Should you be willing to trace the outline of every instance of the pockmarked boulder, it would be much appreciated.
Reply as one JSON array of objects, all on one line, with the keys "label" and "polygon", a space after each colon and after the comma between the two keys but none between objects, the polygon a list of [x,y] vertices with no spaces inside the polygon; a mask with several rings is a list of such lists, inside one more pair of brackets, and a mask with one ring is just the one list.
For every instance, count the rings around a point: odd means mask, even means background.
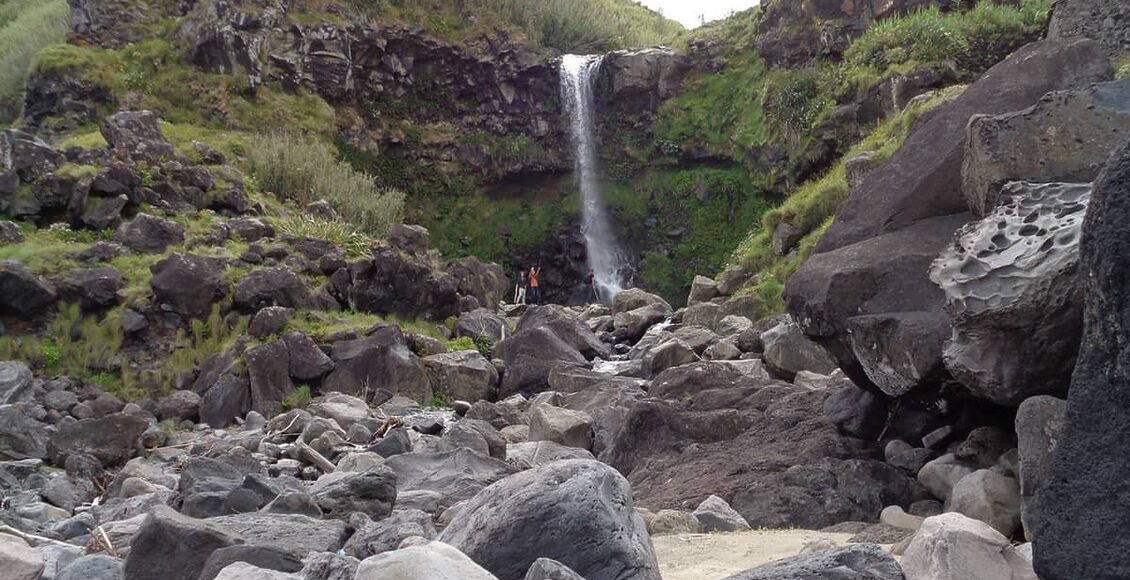
[{"label": "pockmarked boulder", "polygon": [[126,559],[124,569],[126,580],[197,580],[208,559],[215,550],[234,545],[240,541],[238,537],[204,520],[198,520],[184,516],[165,506],[160,506],[149,514],[131,542],[129,555]]},{"label": "pockmarked boulder", "polygon": [[634,510],[629,485],[621,475],[605,464],[587,460],[565,460],[551,463],[513,475],[485,489],[460,508],[459,517],[441,533],[439,540],[457,548],[503,580],[521,580],[537,558],[552,558],[590,580],[608,580],[627,577],[659,580],[659,568],[643,521]]},{"label": "pockmarked boulder", "polygon": [[1130,365],[1124,345],[1130,340],[1130,325],[1125,316],[1130,310],[1130,282],[1125,274],[1130,265],[1130,233],[1124,225],[1130,213],[1130,147],[1125,147],[1111,159],[1095,186],[1083,228],[1081,248],[1085,300],[1083,340],[1068,396],[1066,428],[1057,442],[1050,467],[1039,494],[1039,516],[1035,526],[1034,551],[1036,571],[1047,580],[1066,580],[1070,578],[1115,578],[1130,574],[1130,539],[1122,532],[1126,525],[1127,511],[1113,508],[1111,494],[1123,488],[1130,473],[1130,457],[1110,451],[1119,448],[1130,436],[1130,416],[1124,403],[1130,383]]},{"label": "pockmarked boulder", "polygon": [[86,419],[61,425],[48,441],[48,453],[55,464],[62,465],[67,456],[77,453],[84,453],[96,457],[105,466],[114,466],[123,464],[134,456],[136,448],[140,445],[140,437],[149,426],[144,416],[132,414],[114,413],[101,417]]},{"label": "pockmarked boulder", "polygon": [[976,396],[1001,404],[1015,405],[1027,397],[1042,394],[1063,395],[1067,390],[1082,331],[1082,287],[1079,274],[1079,242],[1084,215],[1091,197],[1091,184],[1045,184],[1010,183],[1002,192],[1008,199],[979,222],[970,223],[957,232],[954,243],[942,252],[931,268],[930,277],[945,292],[954,334],[946,343],[943,356],[947,370]]}]

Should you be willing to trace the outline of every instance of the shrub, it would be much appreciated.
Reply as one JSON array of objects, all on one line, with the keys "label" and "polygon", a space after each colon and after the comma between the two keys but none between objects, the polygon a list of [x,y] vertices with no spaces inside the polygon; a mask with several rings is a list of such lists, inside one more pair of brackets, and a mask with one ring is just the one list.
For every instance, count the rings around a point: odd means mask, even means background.
[{"label": "shrub", "polygon": [[304,408],[308,406],[312,398],[311,388],[307,385],[300,385],[292,392],[283,398],[281,404],[284,410]]},{"label": "shrub", "polygon": [[37,53],[43,48],[51,44],[62,42],[69,28],[70,10],[66,0],[50,0],[43,2],[28,0],[11,0],[0,7],[0,125],[5,125],[15,120],[21,113],[24,87],[29,69]]},{"label": "shrub", "polygon": [[303,205],[321,199],[327,200],[342,217],[367,234],[379,237],[384,235],[395,225],[402,221],[405,194],[394,190],[378,190],[371,175],[356,171],[348,164],[338,160],[332,147],[319,141],[281,133],[258,136],[254,139],[248,152],[248,162],[262,189],[273,192],[279,197]]},{"label": "shrub", "polygon": [[448,350],[452,352],[470,350],[477,350],[477,348],[473,338],[465,336],[462,336],[448,341],[446,346]]},{"label": "shrub", "polygon": [[767,76],[764,82],[762,97],[762,105],[766,121],[781,135],[793,141],[798,140],[811,129],[822,113],[834,104],[830,96],[827,78],[831,75],[822,68],[813,67],[804,69],[793,70],[785,69],[775,71]]},{"label": "shrub", "polygon": [[328,220],[308,215],[297,215],[282,220],[278,223],[279,229],[282,233],[301,238],[308,237],[326,240],[346,250],[349,255],[355,257],[360,257],[369,252],[373,244],[372,238],[357,231],[351,224],[338,220]]}]

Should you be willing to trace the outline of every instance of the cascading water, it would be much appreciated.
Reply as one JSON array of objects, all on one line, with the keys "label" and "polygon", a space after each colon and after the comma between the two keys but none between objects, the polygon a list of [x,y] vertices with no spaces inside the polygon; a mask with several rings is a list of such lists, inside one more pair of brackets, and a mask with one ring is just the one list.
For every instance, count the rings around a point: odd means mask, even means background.
[{"label": "cascading water", "polygon": [[582,194],[582,232],[584,236],[587,256],[602,301],[607,302],[625,286],[631,273],[630,261],[620,247],[608,217],[600,192],[598,181],[595,129],[593,85],[604,57],[597,55],[564,55],[560,67],[562,103],[570,122],[570,134],[574,157],[574,175]]}]

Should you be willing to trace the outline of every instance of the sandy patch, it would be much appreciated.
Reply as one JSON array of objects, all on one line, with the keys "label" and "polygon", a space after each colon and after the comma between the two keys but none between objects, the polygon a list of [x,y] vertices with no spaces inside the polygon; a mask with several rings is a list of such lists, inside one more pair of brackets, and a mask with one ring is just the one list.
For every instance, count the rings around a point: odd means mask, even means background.
[{"label": "sandy patch", "polygon": [[684,534],[653,537],[662,576],[664,580],[718,580],[735,573],[749,569],[768,562],[796,555],[805,544],[824,537],[842,545],[853,535],[824,533],[804,530],[770,530],[745,532],[706,534]]}]

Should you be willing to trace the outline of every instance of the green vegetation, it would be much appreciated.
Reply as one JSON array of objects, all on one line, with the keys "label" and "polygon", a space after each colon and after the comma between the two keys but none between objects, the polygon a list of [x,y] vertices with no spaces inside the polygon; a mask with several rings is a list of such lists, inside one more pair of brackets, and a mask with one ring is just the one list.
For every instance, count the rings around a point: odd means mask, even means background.
[{"label": "green vegetation", "polygon": [[[681,25],[631,0],[351,0],[351,4],[365,16],[381,22],[392,20],[423,27],[430,33],[452,41],[468,40],[501,27],[517,31],[535,46],[573,53],[591,53],[658,44],[669,42],[684,30]],[[326,9],[326,0],[304,0],[305,9],[320,13]]]},{"label": "green vegetation", "polygon": [[248,152],[249,166],[263,189],[274,192],[276,196],[303,205],[322,199],[327,200],[343,218],[369,235],[379,237],[385,235],[391,227],[401,222],[403,216],[404,194],[398,191],[377,189],[372,176],[356,171],[347,163],[338,160],[332,147],[316,140],[281,133],[256,136]]},{"label": "green vegetation", "polygon": [[70,10],[66,0],[8,0],[0,6],[0,126],[12,123],[21,114],[24,88],[27,74],[36,54],[45,46],[62,41],[69,29],[70,19]]},{"label": "green vegetation", "polygon": [[299,409],[306,408],[309,404],[312,398],[311,389],[309,385],[300,385],[291,393],[283,398],[281,405],[284,410]]},{"label": "green vegetation", "polygon": [[359,232],[350,224],[339,220],[329,220],[309,215],[294,215],[277,221],[279,232],[299,238],[307,237],[327,240],[344,249],[351,258],[359,258],[369,253],[374,243],[374,238]]},{"label": "green vegetation", "polygon": [[1119,79],[1130,78],[1130,54],[1122,54],[1114,59],[1113,64],[1116,78]]},{"label": "green vegetation", "polygon": [[1022,0],[1018,6],[1000,5],[989,2],[978,3],[972,10],[942,13],[936,8],[920,10],[903,17],[885,19],[874,24],[848,48],[843,57],[848,79],[864,77],[878,78],[893,67],[908,68],[913,65],[938,61],[951,61],[958,65],[959,70],[977,72],[987,69],[995,59],[1017,48],[1038,34],[1051,7],[1051,0]]},{"label": "green vegetation", "polygon": [[457,338],[447,341],[446,347],[449,352],[472,350],[476,351],[489,360],[491,356],[492,347],[490,341],[487,337],[481,335],[474,338],[465,336]]},{"label": "green vegetation", "polygon": [[[760,296],[767,314],[782,310],[781,292],[787,279],[809,256],[820,237],[831,223],[837,209],[850,193],[846,177],[845,161],[863,153],[870,153],[874,163],[882,162],[892,155],[906,138],[921,114],[955,96],[961,87],[943,91],[926,101],[908,108],[901,113],[884,121],[869,135],[854,147],[824,175],[803,184],[779,206],[765,213],[761,220],[760,228],[750,233],[734,252],[732,260],[759,274],[758,282],[746,291]],[[783,256],[777,255],[772,246],[774,235],[781,224],[788,224],[802,236],[794,251]]]},{"label": "green vegetation", "polygon": [[642,285],[675,304],[683,303],[694,275],[719,269],[726,261],[735,246],[769,207],[760,185],[743,168],[701,168],[691,169],[654,169],[643,172],[630,183],[605,183],[603,189],[605,201],[621,228],[622,236],[634,246],[644,248],[667,248],[664,252],[652,251],[644,255],[640,271]]}]

